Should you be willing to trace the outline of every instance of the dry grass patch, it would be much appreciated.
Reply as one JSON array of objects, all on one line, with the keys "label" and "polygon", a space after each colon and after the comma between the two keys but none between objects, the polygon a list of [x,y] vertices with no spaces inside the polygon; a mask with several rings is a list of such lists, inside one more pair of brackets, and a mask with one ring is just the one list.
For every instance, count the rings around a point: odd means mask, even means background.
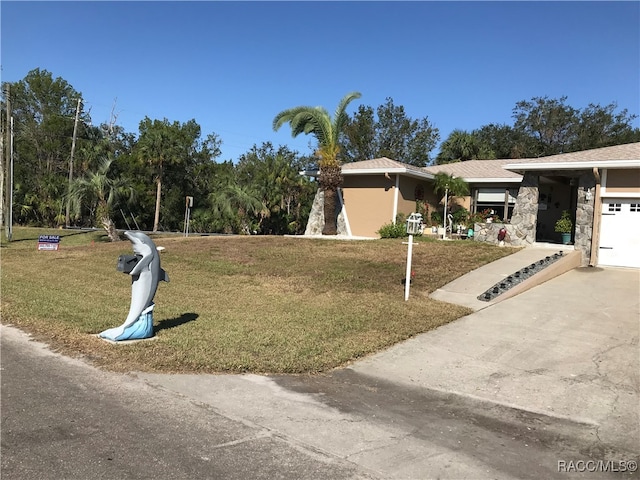
[{"label": "dry grass patch", "polygon": [[419,238],[414,248],[413,265],[416,276],[408,303],[404,301],[402,279],[404,275],[407,247],[398,240],[356,242],[268,237],[159,237],[154,241],[167,249],[161,253],[163,267],[169,274],[171,283],[161,283],[156,295],[155,340],[124,345],[113,345],[96,338],[95,334],[124,322],[130,303],[130,278],[114,270],[118,255],[131,252],[130,242],[106,243],[98,232],[64,238],[59,252],[37,252],[37,235],[43,231],[20,228],[15,237],[24,239],[2,247],[2,311],[4,324],[15,324],[67,354],[82,355],[107,368],[120,371],[293,373],[326,371],[468,314],[468,309],[431,300],[427,294],[472,269],[511,253],[511,249],[464,241],[440,242]]}]

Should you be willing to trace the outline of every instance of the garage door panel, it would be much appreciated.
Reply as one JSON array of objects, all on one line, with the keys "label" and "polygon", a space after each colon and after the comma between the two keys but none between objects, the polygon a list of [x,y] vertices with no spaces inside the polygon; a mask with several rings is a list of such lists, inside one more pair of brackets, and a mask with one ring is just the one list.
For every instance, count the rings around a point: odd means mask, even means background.
[{"label": "garage door panel", "polygon": [[603,199],[601,223],[599,257],[599,265],[619,266],[640,268],[640,198],[635,199]]}]

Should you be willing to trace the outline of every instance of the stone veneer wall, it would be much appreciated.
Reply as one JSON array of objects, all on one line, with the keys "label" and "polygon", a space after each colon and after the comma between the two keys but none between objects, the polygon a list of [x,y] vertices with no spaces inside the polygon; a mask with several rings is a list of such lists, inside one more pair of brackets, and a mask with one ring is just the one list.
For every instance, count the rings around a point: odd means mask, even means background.
[{"label": "stone veneer wall", "polygon": [[497,244],[499,244],[498,235],[501,228],[506,228],[507,232],[504,241],[504,245],[515,246],[526,246],[532,243],[528,237],[520,237],[520,231],[515,225],[500,223],[476,223],[474,226],[474,240]]},{"label": "stone veneer wall", "polygon": [[[324,226],[324,191],[318,189],[316,193],[305,231],[305,235],[309,236],[318,235],[322,235],[322,231]],[[338,211],[337,228],[337,235],[348,235],[346,224],[343,211],[344,207],[341,191],[339,191],[338,198],[338,204],[336,210]]]},{"label": "stone veneer wall", "polygon": [[512,245],[526,245],[534,243],[536,238],[536,228],[539,198],[539,184],[538,175],[530,172],[526,172],[520,185],[513,213],[510,222],[511,229],[507,229]]},{"label": "stone veneer wall", "polygon": [[[578,186],[576,212],[574,239],[574,248],[582,253],[582,266],[589,266],[591,251],[591,244],[593,233],[595,194],[595,188],[596,182],[593,173],[589,171],[581,174],[578,180]],[[586,199],[589,195],[589,200]]]},{"label": "stone veneer wall", "polygon": [[[501,228],[506,228],[507,234],[504,241],[505,245],[516,246],[525,246],[535,243],[538,205],[538,175],[526,171],[520,187],[510,224],[492,223],[474,224],[474,240],[498,244],[498,233]],[[562,172],[578,175],[578,186],[574,238],[574,249],[581,252],[581,265],[586,266],[590,263],[591,245],[593,231],[595,192],[595,177],[591,171],[582,172]]]},{"label": "stone veneer wall", "polygon": [[517,246],[525,246],[535,243],[539,193],[538,184],[538,175],[530,172],[526,172],[521,183],[511,219],[509,224],[499,223],[489,223],[475,224],[474,229],[474,239],[478,241],[483,241],[498,244],[498,233],[501,228],[506,228],[507,234],[504,241],[506,245]]}]

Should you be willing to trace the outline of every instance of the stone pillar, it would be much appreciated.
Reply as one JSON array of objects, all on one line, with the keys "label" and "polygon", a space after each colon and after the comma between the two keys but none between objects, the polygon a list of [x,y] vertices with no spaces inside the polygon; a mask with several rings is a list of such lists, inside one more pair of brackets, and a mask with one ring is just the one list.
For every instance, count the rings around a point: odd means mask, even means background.
[{"label": "stone pillar", "polygon": [[579,178],[578,185],[574,238],[574,248],[582,253],[582,260],[581,265],[586,266],[589,264],[591,251],[591,242],[593,234],[595,191],[595,186],[596,182],[593,173],[591,171],[583,173]]},{"label": "stone pillar", "polygon": [[521,183],[511,219],[510,224],[513,229],[512,235],[516,237],[511,239],[517,244],[524,245],[534,243],[536,238],[536,227],[538,208],[539,189],[538,188],[538,175],[531,172],[526,172]]},{"label": "stone pillar", "polygon": [[[305,231],[305,235],[308,236],[322,235],[322,231],[324,226],[324,193],[322,190],[318,189],[316,193]],[[340,200],[337,205],[338,214],[337,227],[337,235],[347,235],[348,233],[343,211],[344,209],[344,203]]]}]

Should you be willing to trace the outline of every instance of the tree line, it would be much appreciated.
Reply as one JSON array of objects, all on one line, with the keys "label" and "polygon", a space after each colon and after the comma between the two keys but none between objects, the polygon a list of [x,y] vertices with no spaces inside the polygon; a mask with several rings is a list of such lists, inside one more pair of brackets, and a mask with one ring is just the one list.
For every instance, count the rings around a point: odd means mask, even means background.
[{"label": "tree line", "polygon": [[[290,121],[293,134],[312,133],[319,145],[309,156],[265,141],[233,160],[220,161],[222,139],[213,132],[204,135],[195,119],[183,123],[161,119],[142,118],[138,133],[126,132],[115,117],[95,127],[82,102],[82,95],[61,77],[54,78],[47,70],[34,69],[18,82],[2,83],[2,181],[5,185],[2,211],[6,216],[9,133],[12,129],[14,163],[13,218],[16,224],[44,226],[102,226],[114,235],[116,226],[156,231],[182,231],[187,195],[194,198],[190,229],[196,232],[291,234],[303,233],[317,187],[332,192],[341,184],[340,163],[385,157],[416,166],[474,159],[525,158],[640,141],[640,129],[631,127],[635,116],[613,104],[602,106],[593,104],[581,110],[567,105],[567,98],[538,97],[517,103],[513,111],[514,125],[489,124],[472,131],[455,130],[441,143],[438,155],[432,155],[441,139],[438,128],[426,117],[413,119],[389,97],[377,108],[361,104],[351,117],[346,112],[346,106],[361,95],[356,92],[344,98],[333,120],[324,109],[298,106],[275,115],[274,128]],[[323,164],[326,177],[316,180],[299,174],[303,170],[316,169]],[[8,111],[13,119],[13,129],[8,122]]]},{"label": "tree line", "polygon": [[[204,135],[195,119],[184,122],[145,118],[140,122],[137,134],[127,132],[112,119],[98,126],[92,124],[89,113],[84,110],[82,95],[65,80],[45,70],[34,69],[21,81],[2,84],[2,139],[9,138],[8,110],[13,118],[14,183],[13,218],[15,224],[39,226],[103,227],[116,239],[115,227],[159,231],[183,231],[187,196],[195,198],[190,220],[190,232],[292,234],[303,233],[317,187],[312,180],[299,174],[312,161],[285,146],[275,147],[269,142],[254,146],[235,161],[219,161],[222,141],[214,132]],[[4,141],[3,179],[7,177],[9,141]]]},{"label": "tree line", "polygon": [[638,116],[629,114],[627,109],[618,110],[617,103],[612,103],[607,105],[591,104],[582,109],[577,109],[567,104],[568,97],[564,96],[556,100],[546,97],[534,97],[531,101],[518,101],[512,112],[513,125],[501,124],[488,124],[470,132],[458,129],[453,131],[442,144],[436,159],[437,164],[476,159],[504,159],[533,158],[585,150],[640,141],[640,129],[633,127],[632,122]]}]

